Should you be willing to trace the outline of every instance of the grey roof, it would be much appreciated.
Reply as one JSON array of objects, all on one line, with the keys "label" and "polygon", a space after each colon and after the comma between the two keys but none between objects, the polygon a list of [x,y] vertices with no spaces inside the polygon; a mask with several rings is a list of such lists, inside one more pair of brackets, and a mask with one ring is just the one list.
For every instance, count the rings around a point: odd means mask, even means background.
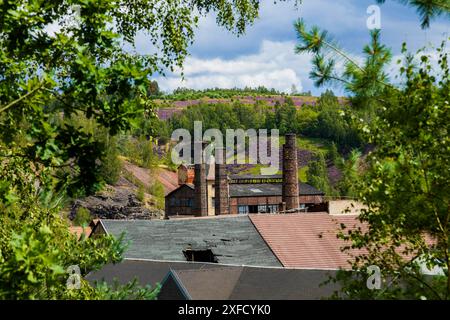
[{"label": "grey roof", "polygon": [[104,281],[112,285],[116,279],[119,284],[125,284],[136,278],[138,282],[142,286],[149,285],[154,286],[158,283],[162,283],[168,273],[171,269],[182,270],[186,269],[193,270],[197,269],[216,268],[221,266],[216,264],[189,262],[175,262],[153,261],[140,260],[124,259],[123,261],[117,264],[107,264],[99,270],[88,274],[85,278],[92,283],[96,281]]},{"label": "grey roof", "polygon": [[[218,268],[207,268],[203,269],[199,272],[198,268],[189,270],[187,269],[174,269],[171,271],[178,281],[182,282],[181,288],[186,291],[183,295],[195,300],[201,299],[218,300],[224,300],[229,298],[233,291],[240,277],[244,267],[225,267],[223,266]],[[165,296],[163,292],[163,297]]]},{"label": "grey roof", "polygon": [[195,248],[209,248],[216,256],[219,264],[264,266],[281,266],[279,261],[264,241],[247,216],[238,217],[219,217],[188,219],[162,220],[100,220],[106,232],[117,237],[125,231],[125,241],[131,242],[125,253],[126,258],[148,259],[170,261],[186,261],[183,250],[190,247]]},{"label": "grey roof", "polygon": [[[230,197],[245,197],[268,196],[282,196],[282,183],[274,183],[272,184],[230,184],[229,187],[230,193]],[[299,183],[299,195],[323,195],[324,193],[317,189],[312,186],[305,183]]]},{"label": "grey roof", "polygon": [[[339,285],[334,283],[323,284],[330,276],[334,276],[336,271],[322,270],[293,269],[275,268],[241,267],[225,266],[227,267],[189,270],[171,270],[170,276],[176,279],[180,284],[178,287],[183,291],[183,295],[195,300],[213,299],[222,300],[284,300],[319,299],[330,297],[334,291],[339,290]],[[171,299],[174,294],[167,292],[164,281],[161,291],[161,298]]]}]

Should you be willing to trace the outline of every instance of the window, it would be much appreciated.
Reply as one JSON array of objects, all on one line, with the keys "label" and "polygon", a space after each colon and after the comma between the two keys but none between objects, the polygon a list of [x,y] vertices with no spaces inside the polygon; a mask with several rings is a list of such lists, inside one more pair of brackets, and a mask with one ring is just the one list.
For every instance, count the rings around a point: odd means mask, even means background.
[{"label": "window", "polygon": [[197,262],[203,262],[218,263],[217,258],[214,254],[211,249],[187,249],[183,250],[184,257],[186,257],[186,261]]},{"label": "window", "polygon": [[265,205],[258,205],[258,212],[261,213],[265,213],[269,212],[267,210],[267,206]]},{"label": "window", "polygon": [[238,208],[238,213],[241,214],[247,214],[249,212],[248,207],[249,206],[243,205],[239,205]]}]

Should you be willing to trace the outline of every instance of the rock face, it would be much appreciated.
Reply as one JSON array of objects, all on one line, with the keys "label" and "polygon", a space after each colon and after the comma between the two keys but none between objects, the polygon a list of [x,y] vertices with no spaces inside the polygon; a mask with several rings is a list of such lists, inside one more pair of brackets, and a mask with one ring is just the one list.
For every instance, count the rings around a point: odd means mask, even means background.
[{"label": "rock face", "polygon": [[151,210],[144,206],[144,204],[137,199],[134,190],[130,189],[110,187],[110,190],[95,195],[89,196],[83,199],[79,199],[75,200],[71,208],[69,218],[73,220],[79,207],[87,208],[90,211],[92,218],[109,219],[157,219],[164,213],[160,210],[154,209]]}]

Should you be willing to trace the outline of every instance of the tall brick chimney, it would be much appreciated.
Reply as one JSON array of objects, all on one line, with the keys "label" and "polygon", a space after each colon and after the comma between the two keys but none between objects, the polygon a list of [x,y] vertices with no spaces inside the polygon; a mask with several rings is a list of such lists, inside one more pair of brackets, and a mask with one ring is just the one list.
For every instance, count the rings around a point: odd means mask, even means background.
[{"label": "tall brick chimney", "polygon": [[[195,216],[207,216],[208,214],[207,192],[206,169],[206,164],[205,164],[202,156],[200,161],[202,163],[195,163],[194,166],[194,212],[193,212]],[[202,142],[194,142],[194,147],[196,143],[202,145],[202,150],[204,150]]]},{"label": "tall brick chimney", "polygon": [[[216,161],[215,166],[215,215],[225,215],[230,213],[229,200],[229,192],[228,177],[226,171],[226,148],[216,148],[216,152],[215,157]],[[222,163],[218,162],[219,157],[223,159]]]},{"label": "tall brick chimney", "polygon": [[286,134],[285,137],[286,142],[283,146],[282,155],[282,166],[283,170],[282,177],[283,181],[282,190],[282,201],[286,203],[286,210],[294,209],[299,208],[299,194],[298,171],[297,153],[296,140],[296,134]]}]

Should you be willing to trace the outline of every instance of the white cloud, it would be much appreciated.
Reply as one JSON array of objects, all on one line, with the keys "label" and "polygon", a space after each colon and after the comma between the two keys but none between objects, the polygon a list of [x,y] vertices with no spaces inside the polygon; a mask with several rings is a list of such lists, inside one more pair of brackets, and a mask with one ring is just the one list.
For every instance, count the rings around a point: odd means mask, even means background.
[{"label": "white cloud", "polygon": [[310,56],[304,55],[296,55],[294,52],[295,43],[291,41],[283,42],[277,42],[264,40],[257,54],[244,55],[229,59],[216,58],[208,59],[202,59],[195,57],[188,57],[184,66],[184,71],[185,79],[182,80],[179,72],[172,74],[165,78],[162,77],[158,79],[161,88],[166,91],[171,91],[179,87],[187,87],[195,89],[202,89],[216,87],[225,88],[238,87],[242,88],[246,86],[252,87],[263,86],[270,88],[274,88],[280,91],[290,92],[292,85],[295,85],[299,91],[303,90],[305,83],[309,81],[308,76],[310,69]]}]

